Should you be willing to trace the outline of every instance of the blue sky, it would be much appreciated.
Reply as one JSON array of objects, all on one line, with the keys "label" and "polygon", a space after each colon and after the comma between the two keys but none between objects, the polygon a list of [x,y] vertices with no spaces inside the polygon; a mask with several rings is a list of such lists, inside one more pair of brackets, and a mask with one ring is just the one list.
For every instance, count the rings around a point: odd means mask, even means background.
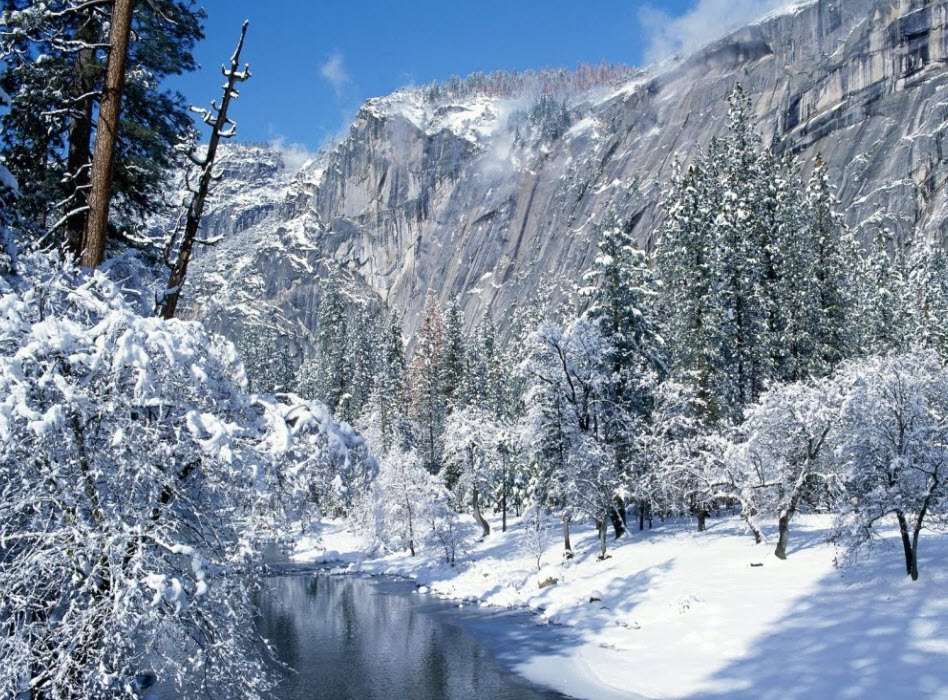
[{"label": "blue sky", "polygon": [[251,19],[244,56],[251,66],[253,78],[243,85],[241,98],[233,105],[231,114],[238,122],[238,139],[245,141],[278,141],[314,149],[342,130],[365,98],[390,93],[398,87],[482,71],[567,66],[604,61],[640,65],[672,52],[690,50],[773,6],[777,0],[483,0],[474,4],[457,0],[204,0],[207,39],[196,49],[201,71],[169,80],[169,85],[183,92],[191,103],[203,105],[219,94],[221,63],[231,55],[243,19]]}]

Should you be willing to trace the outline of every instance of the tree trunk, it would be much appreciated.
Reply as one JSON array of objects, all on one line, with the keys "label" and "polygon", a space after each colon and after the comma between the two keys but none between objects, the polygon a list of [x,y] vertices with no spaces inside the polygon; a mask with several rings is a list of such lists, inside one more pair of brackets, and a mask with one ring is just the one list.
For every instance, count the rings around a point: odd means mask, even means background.
[{"label": "tree trunk", "polygon": [[563,519],[564,552],[568,559],[573,557],[571,546],[569,528],[569,516],[564,512]]},{"label": "tree trunk", "polygon": [[911,539],[910,540],[909,530],[906,518],[902,511],[897,511],[896,514],[899,525],[901,538],[902,540],[907,574],[913,577],[913,581],[917,579],[917,563]]},{"label": "tree trunk", "polygon": [[704,532],[706,528],[706,519],[709,514],[707,510],[703,507],[698,507],[697,512],[698,532]]},{"label": "tree trunk", "polygon": [[748,527],[751,531],[753,535],[755,540],[755,544],[760,544],[763,540],[763,535],[759,527],[757,527],[751,519],[751,517],[746,514],[742,513],[742,518],[745,522]]},{"label": "tree trunk", "polygon": [[131,30],[133,0],[113,0],[109,41],[110,45],[106,69],[105,83],[100,103],[94,151],[90,177],[89,212],[83,239],[81,262],[84,267],[93,269],[101,263],[104,255],[113,177],[114,159],[120,116],[122,95],[125,83],[125,67]]},{"label": "tree trunk", "polygon": [[[221,138],[226,138],[233,135],[233,129],[225,131],[233,123],[228,120],[227,113],[231,100],[237,96],[235,85],[249,78],[249,71],[239,72],[239,60],[248,25],[245,20],[237,47],[231,58],[230,70],[224,68],[224,73],[227,78],[220,106],[217,111],[203,164],[203,169],[197,190],[189,206],[184,231],[176,258],[170,272],[168,282],[160,300],[158,312],[163,319],[170,319],[174,317],[194,245],[200,225],[207,196],[213,179],[213,167]],[[166,251],[166,263],[170,263],[170,243]],[[431,448],[432,461],[434,449],[432,435]]]},{"label": "tree trunk", "polygon": [[506,532],[507,528],[507,489],[506,472],[504,475],[504,481],[502,487],[502,500],[501,504],[502,512],[502,532]]},{"label": "tree trunk", "polygon": [[611,506],[608,510],[609,517],[614,530],[615,539],[619,539],[626,531],[626,528],[624,519],[617,503],[615,506]]},{"label": "tree trunk", "polygon": [[601,520],[596,522],[599,536],[600,552],[599,560],[606,560],[607,546],[607,536],[606,536],[608,525],[606,519],[604,518]]},{"label": "tree trunk", "polygon": [[479,523],[482,529],[482,537],[487,537],[490,533],[490,526],[486,519],[483,516],[480,509],[479,500],[479,494],[476,486],[473,490],[473,512],[475,520]]},{"label": "tree trunk", "polygon": [[639,509],[638,513],[639,517],[639,521],[638,526],[640,531],[644,531],[645,516],[646,504],[644,500],[639,500]]},{"label": "tree trunk", "polygon": [[789,534],[789,522],[792,512],[787,509],[780,517],[778,521],[778,542],[774,553],[776,557],[782,560],[786,560],[786,550]]},{"label": "tree trunk", "polygon": [[[65,221],[65,240],[67,255],[74,260],[78,260],[82,252],[82,241],[87,219],[88,189],[90,181],[89,162],[92,132],[95,49],[83,48],[77,52],[74,68],[72,98],[76,103],[68,130],[67,176],[72,179],[72,191],[67,202],[67,217]],[[95,43],[98,37],[98,28],[90,16],[82,25],[76,35],[78,40],[87,43]]]}]

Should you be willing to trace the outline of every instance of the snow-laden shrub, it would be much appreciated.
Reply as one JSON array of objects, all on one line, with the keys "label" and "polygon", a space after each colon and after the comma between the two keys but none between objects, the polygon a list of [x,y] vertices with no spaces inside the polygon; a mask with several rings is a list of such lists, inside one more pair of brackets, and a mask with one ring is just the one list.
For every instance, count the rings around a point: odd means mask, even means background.
[{"label": "snow-laden shrub", "polygon": [[461,522],[459,514],[452,505],[444,501],[436,501],[432,505],[430,516],[431,527],[427,539],[429,546],[440,548],[444,554],[446,563],[453,567],[458,556],[463,555],[468,541],[468,536]]},{"label": "snow-laden shrub", "polygon": [[376,545],[388,550],[408,550],[413,557],[425,541],[438,502],[448,500],[449,495],[437,479],[424,468],[420,457],[415,450],[406,451],[395,448],[381,459],[378,474],[362,504],[359,521]]},{"label": "snow-laden shrub", "polygon": [[152,670],[163,684],[176,684],[179,695],[193,696],[203,685],[217,697],[260,698],[269,687],[252,622],[259,524],[280,525],[271,512],[275,494],[301,502],[301,485],[325,478],[324,470],[359,473],[367,459],[351,429],[332,423],[322,406],[293,400],[288,406],[271,398],[245,396],[243,371],[232,345],[192,322],[141,317],[126,304],[120,289],[100,273],[85,277],[37,257],[0,301],[0,592],[0,696],[11,697],[28,687],[48,698],[133,697],[135,674]]},{"label": "snow-laden shrub", "polygon": [[321,403],[304,399],[294,394],[280,395],[280,399],[258,395],[255,402],[264,409],[267,426],[266,448],[276,462],[272,487],[275,505],[282,506],[288,519],[303,520],[312,516],[350,513],[359,496],[367,492],[378,468],[370,454],[365,440],[346,422],[336,423],[327,408]]}]

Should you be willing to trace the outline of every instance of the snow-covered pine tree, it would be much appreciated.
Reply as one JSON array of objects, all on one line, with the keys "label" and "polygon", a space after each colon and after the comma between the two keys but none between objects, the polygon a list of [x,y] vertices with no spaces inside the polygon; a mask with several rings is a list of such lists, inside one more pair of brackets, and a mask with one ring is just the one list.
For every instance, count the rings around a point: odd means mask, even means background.
[{"label": "snow-covered pine tree", "polygon": [[314,355],[300,366],[298,384],[301,395],[320,401],[329,407],[337,417],[347,420],[351,418],[349,408],[352,388],[351,381],[351,365],[348,353],[348,298],[343,288],[342,273],[333,267],[326,275],[321,288],[320,303],[317,313],[317,324],[314,347]]},{"label": "snow-covered pine tree", "polygon": [[450,410],[461,405],[465,401],[464,390],[466,355],[464,331],[464,318],[457,295],[453,295],[449,299],[444,311],[444,337],[442,343],[442,350],[441,384],[445,402]]},{"label": "snow-covered pine tree", "polygon": [[856,288],[854,334],[858,353],[865,355],[878,355],[906,351],[910,345],[908,274],[905,256],[897,244],[892,245],[893,250],[890,255],[891,233],[881,228],[860,261]]},{"label": "snow-covered pine tree", "polygon": [[434,474],[441,470],[442,439],[447,408],[442,383],[444,328],[441,312],[437,299],[433,292],[429,292],[424,307],[422,321],[410,367],[410,385],[412,414],[417,430],[416,445],[427,469]]},{"label": "snow-covered pine tree", "polygon": [[[641,479],[644,464],[636,464],[635,455],[636,430],[649,418],[652,403],[651,390],[655,380],[664,375],[663,344],[658,332],[654,311],[657,289],[644,252],[640,250],[629,229],[621,224],[613,215],[609,215],[600,231],[599,250],[593,268],[585,274],[586,283],[594,285],[583,290],[591,303],[585,315],[596,325],[604,342],[605,360],[608,376],[602,389],[601,434],[610,447],[615,461],[615,473],[624,483],[626,491],[638,491],[631,483],[634,474]],[[617,535],[625,529],[625,498],[617,497],[612,519]]]},{"label": "snow-covered pine tree", "polygon": [[910,341],[913,348],[919,350],[928,350],[936,352],[944,361],[948,361],[948,259],[942,246],[929,241],[924,241],[915,247],[910,257],[907,286],[909,304],[911,313],[908,319]]},{"label": "snow-covered pine tree", "polygon": [[[670,183],[663,196],[664,221],[659,231],[657,262],[663,289],[662,303],[663,335],[673,352],[670,357],[672,372],[695,382],[703,411],[710,422],[716,422],[726,416],[726,408],[717,389],[718,361],[711,340],[710,315],[711,283],[714,213],[711,190],[713,158],[707,163],[699,156],[685,171],[676,161]],[[719,148],[712,142],[712,154]]]},{"label": "snow-covered pine tree", "polygon": [[829,180],[827,164],[817,155],[813,171],[806,189],[806,201],[809,218],[808,227],[809,238],[806,247],[813,260],[812,275],[817,296],[815,327],[812,334],[816,344],[806,374],[810,376],[824,376],[842,361],[852,356],[855,343],[852,330],[854,299],[855,269],[858,258],[856,243],[835,210],[838,203]]},{"label": "snow-covered pine tree", "polygon": [[381,365],[386,329],[380,322],[382,316],[363,301],[357,301],[353,306],[352,317],[347,325],[346,354],[349,362],[350,388],[351,397],[346,406],[346,420],[352,420],[366,411],[375,392],[375,382]]},{"label": "snow-covered pine tree", "polygon": [[382,447],[384,453],[396,447],[406,447],[409,435],[408,416],[408,394],[404,343],[400,318],[397,310],[391,309],[381,342],[378,370],[374,385],[375,389],[374,400],[378,407]]},{"label": "snow-covered pine tree", "polygon": [[[770,346],[773,340],[768,332],[768,295],[765,284],[765,267],[766,239],[756,211],[766,179],[761,177],[760,139],[753,127],[750,100],[739,83],[729,98],[728,131],[720,146],[720,176],[709,185],[714,220],[711,232],[713,240],[709,262],[711,289],[706,325],[710,333],[711,360],[717,367],[715,384],[724,418],[729,421],[739,420],[744,406],[758,398],[772,375]],[[712,150],[707,159],[716,157]]]}]

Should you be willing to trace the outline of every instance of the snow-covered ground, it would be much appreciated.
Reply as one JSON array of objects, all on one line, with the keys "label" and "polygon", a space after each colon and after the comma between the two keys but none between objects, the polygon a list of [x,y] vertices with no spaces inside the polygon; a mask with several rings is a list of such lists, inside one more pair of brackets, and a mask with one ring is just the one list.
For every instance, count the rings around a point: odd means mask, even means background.
[{"label": "snow-covered ground", "polygon": [[[418,581],[420,594],[435,594],[475,604],[532,608],[546,621],[571,627],[577,643],[551,654],[548,647],[534,654],[522,638],[510,642],[517,647],[514,668],[531,680],[577,697],[826,698],[911,697],[948,698],[948,535],[922,533],[919,582],[905,576],[901,551],[893,531],[880,541],[872,555],[842,569],[834,567],[836,549],[826,541],[831,521],[821,516],[801,516],[792,523],[790,557],[784,562],[773,557],[771,544],[755,545],[737,517],[714,518],[706,533],[692,532],[693,522],[656,522],[654,529],[610,543],[610,558],[599,562],[596,535],[588,526],[573,526],[574,560],[562,562],[558,522],[550,520],[549,545],[538,574],[534,557],[524,550],[526,530],[516,519],[504,534],[495,519],[491,536],[473,545],[453,568],[445,565],[440,552],[431,546],[413,558],[406,553],[370,556],[363,542],[340,522],[322,522],[298,542],[294,560],[313,562],[341,561],[345,570],[408,576]],[[559,582],[540,590],[538,583],[552,577]]]}]

